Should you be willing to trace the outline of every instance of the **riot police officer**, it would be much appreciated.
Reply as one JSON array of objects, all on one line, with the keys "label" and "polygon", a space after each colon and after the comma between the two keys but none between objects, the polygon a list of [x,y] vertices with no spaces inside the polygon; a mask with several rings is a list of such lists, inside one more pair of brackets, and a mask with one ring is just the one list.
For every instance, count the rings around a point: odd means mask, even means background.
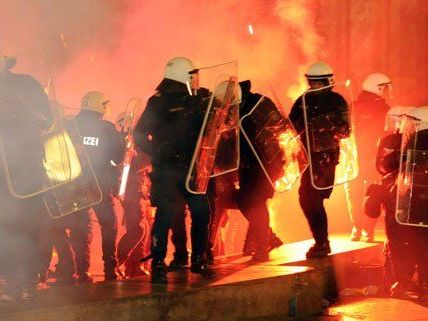
[{"label": "riot police officer", "polygon": [[[271,230],[269,226],[269,212],[267,206],[267,200],[273,196],[274,190],[266,177],[247,141],[241,132],[240,144],[239,188],[236,193],[236,200],[238,207],[242,213],[249,221],[249,227],[244,249],[244,254],[252,254],[255,261],[263,261],[268,259],[270,250],[283,244]],[[240,107],[240,113],[241,117],[249,113],[262,97],[262,95],[251,92],[251,82],[248,80],[239,83],[242,93],[242,101]],[[264,123],[271,113],[275,112],[277,108],[269,98],[265,97],[261,101],[258,109],[251,119],[253,126],[257,128],[257,123]],[[283,164],[282,161],[276,173],[272,179],[275,181],[281,177]],[[257,133],[254,127],[247,133],[252,140]],[[251,243],[255,244],[251,250]]]},{"label": "riot police officer", "polygon": [[[93,167],[102,192],[102,201],[93,208],[101,228],[102,246],[105,280],[112,280],[117,279],[116,269],[117,265],[116,249],[117,227],[117,221],[111,193],[117,185],[118,177],[118,170],[111,164],[119,164],[123,157],[124,143],[119,134],[112,123],[102,119],[107,107],[108,101],[102,92],[96,91],[89,91],[82,99],[80,113],[75,117],[76,125]],[[92,277],[88,274],[90,253],[90,243],[92,239],[92,226],[88,210],[84,210],[70,218],[70,240],[75,252],[78,277],[78,282],[92,282]]]},{"label": "riot police officer", "polygon": [[185,180],[202,123],[206,103],[204,99],[207,95],[195,94],[195,86],[191,86],[197,81],[197,70],[189,59],[182,57],[177,57],[169,60],[165,68],[164,78],[158,86],[156,94],[151,97],[143,114],[139,120],[134,132],[134,139],[137,146],[151,157],[153,170],[150,175],[152,183],[150,195],[152,206],[157,207],[152,234],[151,263],[152,275],[152,282],[159,283],[167,283],[167,269],[164,262],[166,254],[168,238],[168,232],[175,216],[183,212],[187,203],[191,213],[192,221],[191,233],[192,243],[191,272],[200,274],[206,278],[215,278],[215,273],[207,264],[205,256],[208,243],[208,229],[210,218],[210,209],[207,195],[193,195],[185,190]]},{"label": "riot police officer", "polygon": [[129,134],[132,132],[132,117],[123,113],[118,116],[116,124],[127,143],[127,149],[125,153],[124,162],[128,157],[130,162],[129,173],[124,194],[120,197],[123,209],[123,224],[126,230],[118,242],[118,265],[125,267],[124,273],[126,277],[132,277],[144,274],[140,268],[140,259],[146,251],[145,246],[145,241],[150,233],[149,217],[151,210],[148,198],[148,186],[149,182],[148,173],[150,165],[148,163],[147,158],[139,149],[134,146],[132,135]]},{"label": "riot police officer", "polygon": [[[16,59],[0,54],[0,127],[1,147],[7,162],[0,160],[0,202],[2,206],[0,213],[0,278],[5,280],[4,293],[0,293],[0,300],[26,299],[35,293],[38,280],[37,274],[42,265],[40,250],[38,246],[40,237],[43,233],[43,200],[39,195],[31,196],[44,188],[45,171],[43,162],[44,156],[44,150],[42,137],[52,125],[53,117],[48,98],[40,83],[31,76],[23,74],[16,74],[10,71],[16,63]],[[27,196],[23,198],[17,198],[17,194]]]},{"label": "riot police officer", "polygon": [[[324,115],[332,113],[336,115],[335,119],[330,123],[326,124],[329,128],[322,129],[333,142],[332,147],[318,152],[311,135],[306,135],[304,119],[304,109],[303,96],[299,97],[292,107],[289,117],[298,133],[304,132],[302,140],[312,153],[312,169],[317,180],[323,186],[333,186],[335,178],[335,169],[339,159],[339,153],[338,140],[349,135],[349,122],[347,116],[347,103],[341,95],[333,91],[333,69],[324,62],[318,62],[311,65],[305,75],[311,90],[305,96],[308,132],[318,134],[320,130],[313,131],[315,125],[315,121]],[[332,192],[332,187],[323,189],[316,189],[311,182],[311,172],[308,167],[302,175],[299,191],[299,203],[308,221],[315,243],[306,254],[306,258],[318,258],[327,256],[331,251],[328,238],[328,228],[327,215],[323,203],[325,199],[329,198]],[[306,136],[311,140],[307,142]]]},{"label": "riot police officer", "polygon": [[[404,133],[398,131],[384,137],[380,143],[377,156],[378,171],[383,175],[382,179],[380,203],[385,207],[385,224],[388,244],[386,261],[391,264],[393,274],[392,278],[396,282],[391,286],[390,293],[392,297],[407,297],[408,291],[420,297],[427,294],[428,286],[428,258],[426,250],[428,243],[428,228],[417,225],[427,225],[428,221],[425,209],[427,204],[426,183],[426,160],[422,157],[413,157],[412,186],[406,187],[411,192],[405,211],[413,214],[404,222],[398,222],[396,218],[397,184],[397,178],[400,168],[400,150]],[[420,122],[414,134],[416,138],[414,144],[403,146],[408,155],[403,153],[403,162],[408,158],[411,151],[418,151],[422,156],[428,149],[428,107],[420,107],[409,110],[407,116]],[[376,201],[372,191],[368,191],[368,200]],[[413,283],[413,276],[416,271],[418,275],[418,284]],[[407,225],[409,223],[415,226]]]},{"label": "riot police officer", "polygon": [[386,101],[390,97],[392,85],[389,77],[381,73],[372,73],[364,81],[362,85],[363,89],[359,95],[358,99],[354,102],[355,122],[358,147],[358,154],[361,155],[359,163],[359,177],[350,183],[347,192],[351,201],[346,203],[351,205],[350,212],[353,225],[351,236],[351,241],[359,241],[363,233],[367,237],[366,242],[374,242],[374,229],[376,221],[365,216],[363,210],[364,190],[365,192],[367,182],[373,181],[377,176],[374,161],[376,157],[376,146],[373,142],[373,139],[379,140],[383,131],[381,120],[385,119],[386,114],[390,108]]}]

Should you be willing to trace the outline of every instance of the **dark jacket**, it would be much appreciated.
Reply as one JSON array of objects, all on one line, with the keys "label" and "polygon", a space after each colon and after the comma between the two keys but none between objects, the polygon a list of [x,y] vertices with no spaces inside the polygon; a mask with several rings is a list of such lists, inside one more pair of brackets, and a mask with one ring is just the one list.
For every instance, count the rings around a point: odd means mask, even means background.
[{"label": "dark jacket", "polygon": [[[259,102],[257,109],[249,116],[243,119],[242,125],[263,163],[269,174],[270,178],[274,181],[281,177],[283,166],[283,154],[277,140],[268,127],[274,123],[280,122],[282,116],[273,102],[268,97],[264,97],[260,94],[251,92],[251,85],[250,81],[245,81],[240,83],[242,94],[242,102],[240,105],[240,117],[247,115],[254,107]],[[268,193],[272,196],[273,190],[251,148],[241,130],[240,139],[240,168],[239,172],[241,188],[260,188]],[[259,100],[263,97],[263,100]]]},{"label": "dark jacket", "polygon": [[[338,163],[340,152],[339,143],[340,139],[349,136],[350,132],[350,127],[348,115],[348,107],[344,98],[339,94],[330,90],[324,90],[324,91],[309,93],[305,96],[307,111],[309,144],[311,152],[313,173],[316,185],[323,188],[333,186],[335,178],[335,168]],[[294,104],[289,115],[289,119],[293,124],[297,132],[301,134],[301,138],[304,145],[307,149],[307,141],[303,110],[303,96],[300,96]],[[303,176],[300,191],[305,194],[308,189],[312,190],[311,184],[307,172]],[[318,191],[324,198],[328,198],[332,192],[332,188],[322,191]]]},{"label": "dark jacket", "polygon": [[111,160],[118,166],[122,160],[124,149],[124,142],[120,135],[116,130],[114,126],[111,122],[101,119],[101,114],[90,110],[82,109],[75,118],[77,128],[82,139],[82,142],[85,147],[98,179],[103,182],[106,181],[109,183],[114,184],[116,181],[118,173],[117,169],[111,164]]},{"label": "dark jacket", "polygon": [[48,98],[39,82],[29,75],[23,75],[6,72],[0,75],[0,119],[1,131],[5,134],[24,136],[30,138],[36,136],[40,136],[41,131],[50,127],[53,121],[53,117]]},{"label": "dark jacket", "polygon": [[8,171],[12,180],[13,189],[19,194],[27,195],[43,189],[43,181],[46,177],[43,163],[44,153],[44,149],[42,135],[52,125],[53,117],[48,98],[40,84],[35,79],[28,75],[15,74],[8,72],[0,73],[0,133],[7,162]]},{"label": "dark jacket", "polygon": [[[307,116],[309,124],[308,125],[311,150],[316,153],[321,149],[321,145],[334,155],[334,161],[337,162],[339,157],[338,148],[339,137],[349,136],[350,125],[348,115],[348,105],[344,98],[339,93],[328,90],[326,91],[310,93],[306,95]],[[301,136],[303,144],[307,146],[305,131],[303,108],[303,96],[300,96],[294,104],[289,114],[289,118],[298,133],[303,133]],[[332,115],[325,118],[321,116]],[[318,143],[315,143],[315,136]],[[331,145],[331,149],[326,147]]]},{"label": "dark jacket", "polygon": [[149,100],[147,106],[138,122],[134,131],[134,140],[136,145],[151,158],[153,167],[158,168],[164,167],[171,168],[179,168],[186,173],[190,163],[202,123],[205,109],[207,93],[195,96],[189,96],[186,85],[176,81],[168,79],[164,79],[157,88],[157,92]]}]

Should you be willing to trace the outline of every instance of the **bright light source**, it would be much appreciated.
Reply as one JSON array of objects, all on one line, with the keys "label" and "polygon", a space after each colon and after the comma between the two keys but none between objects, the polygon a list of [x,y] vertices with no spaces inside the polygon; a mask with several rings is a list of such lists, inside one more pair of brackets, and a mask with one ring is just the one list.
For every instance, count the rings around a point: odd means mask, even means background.
[{"label": "bright light source", "polygon": [[125,194],[127,184],[130,168],[130,164],[126,164],[123,169],[120,186],[119,191],[119,197],[121,197],[123,198]]},{"label": "bright light source", "polygon": [[249,34],[254,35],[254,30],[252,24],[249,24],[248,26],[248,30]]},{"label": "bright light source", "polygon": [[351,82],[349,79],[347,80],[346,80],[345,84],[348,88],[350,86]]}]

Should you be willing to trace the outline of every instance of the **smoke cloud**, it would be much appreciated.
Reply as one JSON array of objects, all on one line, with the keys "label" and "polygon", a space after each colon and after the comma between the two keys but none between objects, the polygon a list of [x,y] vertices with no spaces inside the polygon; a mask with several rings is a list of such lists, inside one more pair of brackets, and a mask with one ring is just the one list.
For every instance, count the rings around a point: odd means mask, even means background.
[{"label": "smoke cloud", "polygon": [[[16,69],[31,72],[36,69],[30,62],[35,56],[44,58],[50,73],[54,76],[57,99],[66,105],[78,106],[81,97],[86,91],[96,89],[103,90],[113,101],[113,115],[124,109],[125,101],[132,96],[148,97],[162,77],[164,65],[169,58],[180,55],[190,57],[198,67],[238,59],[240,79],[252,79],[256,89],[263,91],[271,84],[279,91],[278,95],[286,98],[285,93],[289,88],[289,97],[294,98],[304,85],[301,76],[306,65],[316,59],[322,41],[315,30],[313,4],[306,0],[277,1],[253,0],[244,4],[239,1],[222,0],[218,1],[168,1],[158,2],[138,0],[130,1],[58,1],[37,0],[30,3],[23,1],[3,2],[0,17],[5,27],[0,33],[0,50],[21,57]],[[46,82],[46,71],[41,80]],[[251,24],[253,34],[248,30]]]}]

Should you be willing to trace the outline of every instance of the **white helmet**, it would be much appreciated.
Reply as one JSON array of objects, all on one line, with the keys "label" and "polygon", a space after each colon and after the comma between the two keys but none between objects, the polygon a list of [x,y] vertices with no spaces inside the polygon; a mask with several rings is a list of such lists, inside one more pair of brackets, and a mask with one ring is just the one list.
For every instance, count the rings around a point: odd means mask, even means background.
[{"label": "white helmet", "polygon": [[242,91],[240,85],[236,82],[234,83],[230,81],[222,81],[216,88],[214,92],[215,99],[216,98],[223,100],[227,90],[232,90],[231,86],[235,85],[234,86],[233,90],[234,90],[233,94],[232,101],[233,104],[238,103],[240,103],[242,98]]},{"label": "white helmet", "polygon": [[386,115],[384,131],[387,132],[395,132],[400,129],[402,120],[403,120],[403,116],[407,116],[409,112],[415,108],[416,107],[406,106],[394,106],[389,109]]},{"label": "white helmet", "polygon": [[421,107],[415,108],[413,109],[407,114],[408,116],[417,120],[420,121],[419,125],[417,129],[419,131],[423,130],[428,129],[428,106],[423,106]]},{"label": "white helmet", "polygon": [[333,84],[333,70],[330,65],[324,62],[320,61],[315,63],[310,66],[309,67],[305,75],[310,85],[311,80],[312,81],[321,81],[325,80],[327,86]]},{"label": "white helmet", "polygon": [[164,73],[164,78],[174,80],[187,85],[191,83],[192,79],[192,72],[196,69],[192,61],[187,58],[183,57],[176,57],[169,60],[166,65]]},{"label": "white helmet", "polygon": [[365,79],[362,85],[362,87],[365,91],[370,92],[377,95],[382,97],[386,94],[391,95],[392,87],[391,81],[389,77],[384,74],[380,73],[372,73]]},{"label": "white helmet", "polygon": [[0,54],[0,72],[2,72],[6,70],[8,70],[14,67],[16,63],[16,59],[12,57],[7,56],[2,54]]},{"label": "white helmet", "polygon": [[91,91],[87,93],[86,93],[82,99],[81,104],[81,108],[84,109],[91,110],[97,112],[101,114],[104,114],[106,110],[106,106],[109,101],[102,92],[98,91]]}]

